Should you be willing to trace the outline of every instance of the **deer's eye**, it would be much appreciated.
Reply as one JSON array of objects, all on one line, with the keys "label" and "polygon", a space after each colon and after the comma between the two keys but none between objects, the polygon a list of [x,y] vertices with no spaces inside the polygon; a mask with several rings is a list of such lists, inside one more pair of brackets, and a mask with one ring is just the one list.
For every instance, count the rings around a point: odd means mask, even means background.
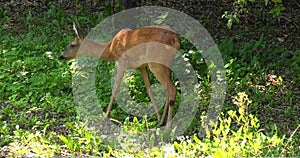
[{"label": "deer's eye", "polygon": [[75,47],[76,45],[71,44],[70,47],[71,49]]}]

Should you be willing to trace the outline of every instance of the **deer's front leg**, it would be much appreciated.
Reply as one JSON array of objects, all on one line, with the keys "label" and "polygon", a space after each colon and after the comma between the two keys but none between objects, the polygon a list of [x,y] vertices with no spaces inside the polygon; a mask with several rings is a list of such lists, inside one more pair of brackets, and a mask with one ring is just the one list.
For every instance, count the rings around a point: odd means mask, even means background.
[{"label": "deer's front leg", "polygon": [[123,77],[126,70],[126,67],[123,65],[117,65],[117,73],[116,77],[112,91],[112,94],[109,105],[108,105],[106,113],[105,118],[109,118],[110,116],[110,112],[112,108],[115,97],[121,82]]},{"label": "deer's front leg", "polygon": [[150,87],[151,86],[148,72],[146,67],[143,67],[139,69],[141,72],[146,88],[146,90],[148,94],[148,96],[149,96],[154,108],[157,115],[158,123],[161,119],[161,116],[159,110],[159,109],[155,100],[154,97],[153,93]]}]

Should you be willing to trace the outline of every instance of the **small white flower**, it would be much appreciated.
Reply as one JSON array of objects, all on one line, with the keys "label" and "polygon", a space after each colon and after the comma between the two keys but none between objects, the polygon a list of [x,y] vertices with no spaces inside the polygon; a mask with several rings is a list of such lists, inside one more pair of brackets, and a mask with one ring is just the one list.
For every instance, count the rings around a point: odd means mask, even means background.
[{"label": "small white flower", "polygon": [[49,59],[53,59],[52,52],[47,51],[46,53],[45,51],[45,53]]},{"label": "small white flower", "polygon": [[156,135],[159,135],[160,133],[160,128],[157,128],[156,133]]},{"label": "small white flower", "polygon": [[190,50],[189,49],[188,54],[195,54],[195,51],[194,50]]},{"label": "small white flower", "polygon": [[184,56],[184,61],[189,61],[189,59],[185,57]]},{"label": "small white flower", "polygon": [[165,154],[165,157],[171,156],[171,155],[175,154],[175,150],[173,145],[169,144],[167,144],[167,145],[163,147],[163,150]]}]

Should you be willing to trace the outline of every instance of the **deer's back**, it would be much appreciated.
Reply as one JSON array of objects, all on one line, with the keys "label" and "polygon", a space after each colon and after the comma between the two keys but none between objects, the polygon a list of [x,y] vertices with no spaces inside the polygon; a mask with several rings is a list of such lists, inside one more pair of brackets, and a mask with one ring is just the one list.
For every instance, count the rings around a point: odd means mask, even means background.
[{"label": "deer's back", "polygon": [[[121,30],[113,39],[110,46],[110,50],[115,56],[117,58],[121,57],[125,52],[134,52],[131,54],[137,54],[131,56],[142,55],[143,55],[143,52],[146,52],[147,47],[151,49],[152,45],[149,45],[149,43],[158,43],[167,47],[171,46],[173,50],[179,50],[180,48],[180,40],[178,34],[174,32],[170,29],[165,27],[155,26],[149,26],[145,27],[133,30],[125,29]],[[136,48],[136,46],[141,48],[137,48],[136,51],[127,51],[132,49],[132,50]],[[171,51],[165,51],[165,53],[169,53]]]}]

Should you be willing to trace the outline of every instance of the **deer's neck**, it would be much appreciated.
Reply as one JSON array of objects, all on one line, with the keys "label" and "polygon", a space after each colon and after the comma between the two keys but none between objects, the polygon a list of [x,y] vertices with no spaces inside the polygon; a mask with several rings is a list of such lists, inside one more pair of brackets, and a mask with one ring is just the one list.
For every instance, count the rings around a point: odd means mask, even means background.
[{"label": "deer's neck", "polygon": [[109,49],[111,42],[103,42],[105,43],[95,41],[87,38],[85,38],[81,46],[82,48],[80,49],[84,50],[84,55],[86,56],[98,58],[105,60],[115,61],[114,57]]}]

